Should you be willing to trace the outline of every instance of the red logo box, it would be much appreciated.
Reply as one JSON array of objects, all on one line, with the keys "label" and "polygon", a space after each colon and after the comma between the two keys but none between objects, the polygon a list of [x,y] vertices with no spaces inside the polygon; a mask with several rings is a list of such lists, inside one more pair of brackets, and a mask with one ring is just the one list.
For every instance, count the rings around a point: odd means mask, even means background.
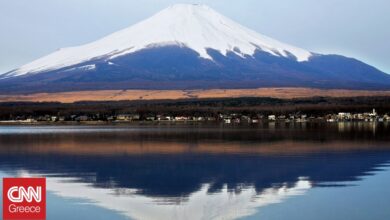
[{"label": "red logo box", "polygon": [[46,217],[46,178],[3,178],[3,219],[45,219]]}]

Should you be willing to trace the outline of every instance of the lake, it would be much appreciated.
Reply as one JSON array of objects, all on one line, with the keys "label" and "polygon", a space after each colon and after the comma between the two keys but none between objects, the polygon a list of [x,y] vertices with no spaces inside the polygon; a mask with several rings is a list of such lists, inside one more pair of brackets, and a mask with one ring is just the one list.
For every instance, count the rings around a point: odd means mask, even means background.
[{"label": "lake", "polygon": [[47,219],[54,219],[263,219],[270,220],[277,219],[302,220],[323,219],[386,220],[390,218],[390,123],[271,123],[251,125],[197,124],[143,124],[108,126],[0,126],[0,177],[47,177]]}]

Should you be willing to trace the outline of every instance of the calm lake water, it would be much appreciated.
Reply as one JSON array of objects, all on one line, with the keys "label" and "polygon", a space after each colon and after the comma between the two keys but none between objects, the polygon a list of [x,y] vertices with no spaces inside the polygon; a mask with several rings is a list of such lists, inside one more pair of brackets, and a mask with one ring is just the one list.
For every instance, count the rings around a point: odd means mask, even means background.
[{"label": "calm lake water", "polygon": [[275,219],[304,220],[323,219],[390,220],[390,124],[383,123],[271,124],[249,126],[184,124],[178,125],[84,126],[0,126],[0,177],[42,176],[47,177],[47,205],[48,219],[261,219],[271,220]]}]

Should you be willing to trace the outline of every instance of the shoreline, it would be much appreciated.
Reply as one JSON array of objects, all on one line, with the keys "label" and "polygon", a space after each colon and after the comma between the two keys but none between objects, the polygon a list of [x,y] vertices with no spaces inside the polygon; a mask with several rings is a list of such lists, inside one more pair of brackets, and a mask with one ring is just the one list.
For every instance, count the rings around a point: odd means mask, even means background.
[{"label": "shoreline", "polygon": [[119,122],[93,121],[75,122],[71,121],[61,122],[47,122],[43,121],[41,122],[33,122],[11,121],[0,121],[0,126],[18,125],[23,126],[83,126],[87,125],[96,126],[115,126],[138,125],[210,125],[243,126],[251,126],[271,124],[280,124],[278,125],[287,124],[337,124],[341,123],[350,124],[386,124],[390,123],[390,121],[337,121],[315,120],[309,120],[305,121],[262,121],[254,123],[248,122],[238,122],[226,123],[222,121],[137,121]]}]

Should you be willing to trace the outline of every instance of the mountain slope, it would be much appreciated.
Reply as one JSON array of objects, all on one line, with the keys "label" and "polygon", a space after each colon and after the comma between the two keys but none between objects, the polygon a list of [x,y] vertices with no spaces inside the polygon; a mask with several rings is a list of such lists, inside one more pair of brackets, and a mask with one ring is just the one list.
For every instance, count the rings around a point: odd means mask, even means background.
[{"label": "mountain slope", "polygon": [[277,41],[252,31],[225,17],[208,7],[203,5],[193,5],[179,4],[170,7],[160,12],[148,19],[128,28],[117,32],[99,40],[79,47],[65,48],[51,54],[21,67],[11,74],[15,76],[30,73],[48,70],[53,70],[86,61],[96,58],[103,57],[108,60],[147,48],[154,47],[159,47],[169,45],[177,45],[190,48],[198,53],[203,58],[212,59],[207,52],[208,47],[219,51],[225,55],[230,51],[240,55],[252,55],[256,49],[261,49],[277,56],[295,56],[300,61],[306,60],[311,56],[310,52]]},{"label": "mountain slope", "polygon": [[249,88],[279,86],[360,89],[390,89],[390,76],[368,65],[354,59],[333,55],[323,55],[312,53],[302,49],[282,43],[248,29],[223,16],[206,6],[181,4],[172,6],[137,24],[96,41],[82,46],[62,49],[0,76],[0,92],[26,92],[115,89],[180,89],[225,88]]}]

